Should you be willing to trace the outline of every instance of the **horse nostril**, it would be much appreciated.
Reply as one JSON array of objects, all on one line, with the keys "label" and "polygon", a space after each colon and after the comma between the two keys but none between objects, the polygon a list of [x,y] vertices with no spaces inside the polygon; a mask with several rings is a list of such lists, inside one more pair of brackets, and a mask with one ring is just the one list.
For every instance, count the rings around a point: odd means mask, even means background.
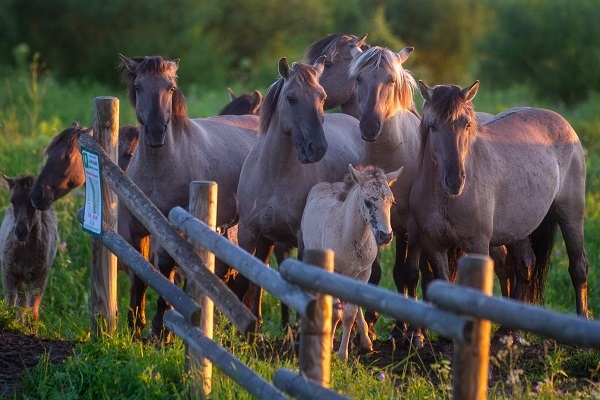
[{"label": "horse nostril", "polygon": [[377,237],[377,241],[379,245],[387,244],[391,241],[393,236],[392,233],[385,232],[383,231],[379,231]]}]

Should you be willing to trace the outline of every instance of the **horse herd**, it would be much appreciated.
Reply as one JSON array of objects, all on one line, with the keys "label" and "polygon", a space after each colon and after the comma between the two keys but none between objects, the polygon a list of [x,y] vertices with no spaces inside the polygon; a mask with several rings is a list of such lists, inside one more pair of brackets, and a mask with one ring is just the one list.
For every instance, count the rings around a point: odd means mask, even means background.
[{"label": "horse herd", "polygon": [[[130,58],[120,54],[123,80],[140,126],[122,127],[119,134],[119,165],[165,216],[174,206],[188,207],[188,184],[195,179],[218,182],[217,224],[225,235],[235,225],[239,246],[268,264],[273,249],[279,261],[297,247],[300,258],[305,247],[325,247],[334,249],[336,272],[376,284],[380,281],[379,249],[396,237],[396,255],[392,276],[399,292],[416,298],[419,276],[425,286],[433,279],[452,280],[456,272],[456,256],[465,253],[490,254],[504,295],[524,301],[540,301],[552,249],[559,226],[565,241],[572,283],[576,293],[576,313],[587,318],[587,260],[583,245],[586,172],[582,145],[568,121],[552,111],[526,107],[510,109],[496,115],[474,111],[473,100],[479,88],[479,81],[464,89],[455,85],[426,86],[402,66],[414,49],[409,47],[398,52],[366,44],[366,37],[332,33],[308,46],[304,60],[290,65],[284,57],[278,62],[279,79],[271,85],[263,99],[259,91],[237,97],[230,89],[231,103],[216,117],[189,119],[184,97],[177,84],[178,59],[170,61],[159,56]],[[29,192],[11,199],[15,217],[9,223],[6,217],[0,232],[4,289],[9,293],[24,290],[8,278],[11,265],[5,224],[12,224],[20,246],[34,246],[23,239],[23,229],[16,223],[18,206],[38,209],[25,214],[52,213],[52,203],[85,182],[76,138],[89,130],[75,124],[55,137],[46,150],[47,162]],[[357,314],[362,347],[371,347],[375,314],[345,304],[342,318],[344,330],[338,356],[348,358],[348,335]],[[146,284],[130,272],[130,303],[127,319],[134,338],[140,339],[146,322],[144,309]],[[223,264],[217,272],[260,319],[261,290]],[[119,233],[138,251],[149,232],[125,207],[119,209]],[[156,243],[152,243],[153,263],[166,276],[172,277],[176,262]],[[161,318],[169,305],[160,298],[148,336],[165,341],[168,335]],[[424,337],[419,327],[410,327],[398,320],[392,334],[422,347]],[[51,259],[37,272],[35,290],[41,294]],[[425,102],[420,116],[412,95],[418,89]],[[289,312],[283,309],[282,323],[289,324]],[[339,106],[340,113],[324,112]],[[230,107],[244,103],[243,110]],[[14,294],[6,302],[15,304]]]}]

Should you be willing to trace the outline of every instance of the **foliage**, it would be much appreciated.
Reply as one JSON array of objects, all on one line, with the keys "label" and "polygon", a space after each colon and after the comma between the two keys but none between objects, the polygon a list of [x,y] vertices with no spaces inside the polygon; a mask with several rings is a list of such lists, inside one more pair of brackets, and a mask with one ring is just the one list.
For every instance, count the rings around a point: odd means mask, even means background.
[{"label": "foliage", "polygon": [[572,104],[585,100],[592,91],[600,91],[600,76],[596,73],[600,59],[600,25],[596,23],[600,15],[600,0],[588,0],[569,2],[558,0],[512,0],[500,2],[487,1],[486,5],[492,10],[495,17],[489,24],[487,31],[487,38],[482,44],[481,78],[487,81],[496,88],[514,84],[528,82],[540,98],[550,98]]}]

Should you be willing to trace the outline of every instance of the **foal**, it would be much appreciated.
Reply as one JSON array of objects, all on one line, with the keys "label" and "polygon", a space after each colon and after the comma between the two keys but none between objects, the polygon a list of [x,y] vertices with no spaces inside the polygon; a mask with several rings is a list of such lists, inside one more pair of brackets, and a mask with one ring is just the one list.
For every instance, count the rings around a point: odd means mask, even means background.
[{"label": "foal", "polygon": [[[6,211],[0,230],[0,258],[2,265],[2,281],[5,294],[4,298],[6,305],[32,309],[34,323],[39,319],[39,309],[49,274],[50,268],[56,255],[58,239],[57,218],[55,212],[51,207],[44,211],[36,210],[31,204],[30,193],[35,180],[34,175],[28,175],[15,178],[4,177],[11,191],[11,202]],[[24,323],[24,314],[21,318]]]},{"label": "foal", "polygon": [[[381,168],[370,166],[357,170],[349,164],[350,173],[346,175],[344,182],[325,182],[317,184],[309,192],[301,222],[301,237],[304,248],[328,248],[334,251],[335,271],[344,275],[366,283],[370,276],[372,264],[376,257],[379,247],[390,243],[393,236],[390,220],[390,209],[395,199],[389,187],[402,173],[403,167],[386,175]],[[358,312],[357,324],[362,348],[372,349],[372,343],[367,333],[367,327],[361,308],[353,304],[346,303],[343,308],[342,316],[343,334],[337,357],[343,360],[347,360],[350,333]],[[339,320],[334,323],[333,334]]]}]

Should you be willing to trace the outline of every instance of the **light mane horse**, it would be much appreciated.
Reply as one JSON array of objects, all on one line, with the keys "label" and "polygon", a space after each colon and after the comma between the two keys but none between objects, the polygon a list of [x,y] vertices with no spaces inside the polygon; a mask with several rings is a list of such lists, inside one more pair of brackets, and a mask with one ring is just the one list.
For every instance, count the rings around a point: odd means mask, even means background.
[{"label": "light mane horse", "polygon": [[[415,266],[417,253],[423,249],[440,278],[448,279],[447,248],[458,246],[468,253],[488,254],[489,246],[522,242],[539,226],[558,224],[564,238],[569,260],[569,271],[576,296],[576,312],[583,317],[588,317],[587,286],[588,263],[584,248],[583,222],[585,205],[585,184],[586,170],[583,148],[576,133],[565,119],[553,111],[535,108],[518,108],[505,111],[483,125],[475,118],[472,100],[478,91],[479,81],[464,89],[454,85],[442,85],[431,88],[420,82],[419,89],[425,101],[420,131],[422,139],[421,166],[415,178],[410,196],[412,216],[409,226],[409,263]],[[550,234],[546,245],[552,247],[554,240]]]},{"label": "light mane horse", "polygon": [[[377,255],[379,247],[390,243],[393,237],[390,221],[390,209],[394,201],[394,197],[389,187],[401,174],[402,169],[385,174],[382,169],[370,166],[356,170],[349,164],[349,173],[344,182],[323,182],[315,185],[309,192],[301,222],[301,239],[305,248],[315,248],[330,249],[334,251],[335,272],[366,283],[371,273],[371,266]],[[347,303],[343,307],[342,318],[343,332],[338,354],[339,359],[347,360],[350,333],[356,319],[362,347],[371,350],[372,344],[361,308],[353,304]],[[334,336],[336,326],[331,332]]]},{"label": "light mane horse", "polygon": [[[165,216],[176,205],[187,209],[189,200],[189,183],[194,180],[215,181],[218,185],[217,226],[227,228],[236,218],[235,194],[242,164],[258,136],[258,117],[253,115],[233,116],[229,115],[198,119],[189,119],[184,97],[177,85],[177,72],[179,60],[168,61],[159,56],[135,58],[130,58],[120,55],[123,67],[123,79],[128,88],[128,96],[141,126],[139,144],[133,156],[128,172],[129,177],[148,197]],[[139,338],[145,322],[144,304],[146,286],[137,276],[131,276],[130,306],[128,319],[135,336]],[[141,240],[150,234],[146,228],[123,206],[119,211],[120,217],[126,220],[129,226],[130,242],[139,252]],[[156,315],[152,322],[151,337],[163,336],[162,316],[168,306],[163,299],[159,299]],[[158,258],[158,267],[164,275],[171,276],[175,261],[164,251]]]},{"label": "light mane horse", "polygon": [[[238,245],[267,263],[274,242],[281,242],[297,248],[300,223],[308,192],[317,182],[342,180],[349,163],[358,164],[362,145],[356,131],[358,120],[342,113],[325,114],[323,108],[326,94],[318,80],[324,68],[325,57],[321,57],[313,66],[295,62],[291,68],[283,57],[279,63],[280,78],[270,87],[262,105],[260,117],[261,135],[245,161],[241,172],[237,194],[239,220],[238,229]],[[254,313],[260,316],[260,302],[258,298],[254,305]]]},{"label": "light mane horse", "polygon": [[[34,322],[39,321],[39,309],[47,283],[50,269],[56,255],[58,240],[58,224],[55,210],[51,206],[43,211],[33,208],[30,197],[31,189],[36,179],[32,174],[14,178],[4,177],[11,192],[10,204],[6,210],[0,229],[0,255],[5,306],[16,306],[32,310],[32,318]],[[25,314],[19,310],[20,318],[25,323]]]}]

